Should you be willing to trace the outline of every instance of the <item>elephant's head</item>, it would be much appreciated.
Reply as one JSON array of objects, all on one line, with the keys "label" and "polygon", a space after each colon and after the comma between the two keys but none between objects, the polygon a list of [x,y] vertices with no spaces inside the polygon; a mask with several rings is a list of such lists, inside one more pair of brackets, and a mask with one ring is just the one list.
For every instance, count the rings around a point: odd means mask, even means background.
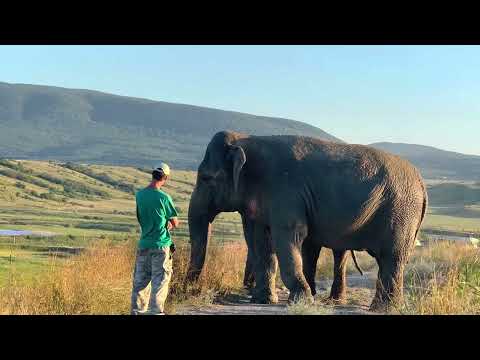
[{"label": "elephant's head", "polygon": [[197,280],[203,268],[205,260],[207,244],[212,222],[216,215],[223,211],[237,211],[239,199],[239,182],[241,170],[246,161],[245,153],[241,146],[233,144],[239,139],[247,136],[231,132],[219,132],[212,139],[208,145],[204,158],[198,169],[197,182],[190,201],[188,218],[191,246],[191,255],[188,273],[188,281]]}]

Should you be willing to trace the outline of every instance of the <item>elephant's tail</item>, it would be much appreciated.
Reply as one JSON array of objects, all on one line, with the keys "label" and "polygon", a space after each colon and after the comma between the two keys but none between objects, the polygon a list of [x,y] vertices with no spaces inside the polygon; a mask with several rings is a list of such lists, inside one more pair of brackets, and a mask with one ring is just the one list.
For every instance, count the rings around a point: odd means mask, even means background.
[{"label": "elephant's tail", "polygon": [[355,254],[353,250],[351,250],[351,254],[354,261],[354,263],[357,269],[363,277],[363,275],[364,275],[362,270],[358,264],[356,258]]},{"label": "elephant's tail", "polygon": [[420,220],[415,234],[415,241],[417,240],[417,236],[423,221],[425,217],[427,206],[428,208],[428,195],[426,190],[425,185],[423,181],[421,181],[422,188],[423,192],[423,201],[422,212]]}]

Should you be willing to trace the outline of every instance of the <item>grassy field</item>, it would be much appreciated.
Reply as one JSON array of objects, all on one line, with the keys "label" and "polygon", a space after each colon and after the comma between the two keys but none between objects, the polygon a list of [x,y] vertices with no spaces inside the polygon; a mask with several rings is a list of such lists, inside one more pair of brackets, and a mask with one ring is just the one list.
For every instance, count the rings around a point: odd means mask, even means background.
[{"label": "grassy field", "polygon": [[44,251],[27,250],[4,246],[0,246],[0,287],[9,285],[7,284],[14,279],[16,283],[28,284],[44,274],[53,267],[57,266],[61,266],[65,259],[64,256]]}]

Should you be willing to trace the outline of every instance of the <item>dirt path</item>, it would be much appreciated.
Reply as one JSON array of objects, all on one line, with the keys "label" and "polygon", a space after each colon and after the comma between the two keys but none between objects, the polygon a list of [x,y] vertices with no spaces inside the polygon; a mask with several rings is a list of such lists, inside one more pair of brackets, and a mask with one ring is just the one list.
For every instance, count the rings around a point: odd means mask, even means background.
[{"label": "dirt path", "polygon": [[272,305],[250,304],[250,295],[242,294],[232,295],[218,300],[212,305],[200,308],[190,307],[178,309],[176,313],[180,315],[266,315],[309,314],[359,315],[364,314],[372,314],[367,310],[373,298],[375,289],[376,273],[368,272],[363,276],[355,274],[347,275],[347,304],[343,305],[331,305],[325,304],[322,300],[328,296],[332,282],[331,280],[326,280],[317,282],[317,293],[315,305],[304,309],[300,309],[293,307],[289,309],[287,306],[288,290],[284,289],[277,289],[279,300],[278,304]]}]

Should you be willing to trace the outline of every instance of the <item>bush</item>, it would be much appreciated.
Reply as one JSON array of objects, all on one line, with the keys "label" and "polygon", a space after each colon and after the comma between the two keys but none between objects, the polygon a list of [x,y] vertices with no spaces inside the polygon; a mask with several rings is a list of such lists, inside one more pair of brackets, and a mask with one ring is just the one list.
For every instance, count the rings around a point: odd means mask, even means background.
[{"label": "bush", "polygon": [[16,182],[15,185],[17,188],[21,189],[25,189],[26,187],[26,185],[20,182]]},{"label": "bush", "polygon": [[43,188],[50,189],[51,189],[51,187],[43,181],[41,181],[34,177],[29,175],[26,175],[20,172],[10,169],[0,169],[0,175],[1,175],[15,179],[35,185]]},{"label": "bush", "polygon": [[48,200],[54,200],[55,202],[56,198],[52,193],[42,193],[41,195],[40,193],[40,198]]},{"label": "bush", "polygon": [[76,225],[76,228],[85,229],[92,229],[109,231],[124,232],[130,232],[130,229],[135,226],[134,225],[126,224],[104,223],[80,223]]},{"label": "bush", "polygon": [[136,189],[134,185],[115,180],[106,173],[99,173],[101,174],[96,173],[91,169],[89,167],[69,162],[61,166],[77,172],[81,173],[90,177],[108,184],[112,186],[118,190],[131,194],[135,194]]},{"label": "bush", "polygon": [[15,163],[5,159],[0,159],[0,165],[7,167],[11,169],[22,173],[31,174],[32,172],[32,170],[26,168],[20,163]]}]

